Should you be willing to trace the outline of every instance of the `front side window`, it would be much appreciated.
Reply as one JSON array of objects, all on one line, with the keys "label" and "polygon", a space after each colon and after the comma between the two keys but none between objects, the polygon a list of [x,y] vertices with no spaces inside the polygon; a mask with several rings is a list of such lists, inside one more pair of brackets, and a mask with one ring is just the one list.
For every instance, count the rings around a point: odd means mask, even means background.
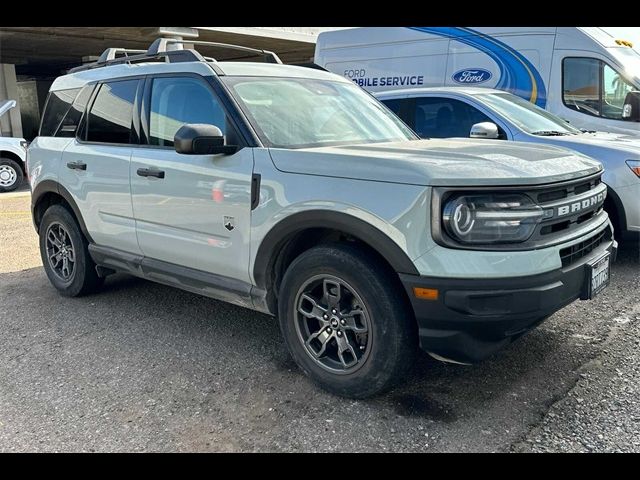
[{"label": "front side window", "polygon": [[87,140],[91,142],[122,144],[128,144],[131,140],[133,108],[138,84],[138,80],[131,80],[117,81],[105,83],[101,85],[89,113],[87,129]]},{"label": "front side window", "polygon": [[194,78],[159,77],[153,80],[151,95],[150,112],[150,135],[149,144],[160,146],[174,146],[174,136],[178,129],[185,124],[208,124],[218,126],[224,135],[226,128],[225,113],[210,88],[203,82]]},{"label": "front side window", "polygon": [[424,97],[415,99],[414,122],[416,132],[423,138],[436,138],[469,137],[472,125],[483,122],[491,122],[492,120],[473,106],[458,100],[440,97]]},{"label": "front side window", "polygon": [[351,83],[328,80],[269,77],[223,77],[223,81],[227,84],[265,146],[284,148],[318,147],[331,145],[362,144],[416,139],[415,135],[387,108],[359,87]]},{"label": "front side window", "polygon": [[594,116],[612,119],[622,120],[622,110],[626,94],[630,91],[635,89],[622,75],[603,61],[593,58],[564,58],[563,63],[563,101],[567,107],[579,112]]},{"label": "front side window", "polygon": [[39,136],[55,136],[62,119],[64,118],[81,89],[77,88],[74,89],[53,91],[49,94],[44,111]]}]

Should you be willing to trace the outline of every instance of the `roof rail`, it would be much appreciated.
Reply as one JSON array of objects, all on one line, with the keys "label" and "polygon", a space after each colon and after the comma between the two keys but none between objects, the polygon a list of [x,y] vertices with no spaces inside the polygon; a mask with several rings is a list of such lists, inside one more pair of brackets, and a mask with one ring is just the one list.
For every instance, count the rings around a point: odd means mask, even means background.
[{"label": "roof rail", "polygon": [[166,38],[157,38],[152,44],[147,51],[147,55],[153,55],[168,51],[167,49],[167,45],[174,44],[189,44],[215,47],[246,52],[256,55],[264,56],[266,61],[270,63],[275,63],[282,64],[282,62],[275,52],[230,44],[214,42],[190,40],[189,39],[181,40]]},{"label": "roof rail", "polygon": [[133,49],[115,48],[107,48],[100,56],[96,62],[104,62],[116,59],[117,54],[121,53],[128,57],[130,53],[141,54],[147,52],[144,50]]},{"label": "roof rail", "polygon": [[229,44],[201,41],[168,39],[170,38],[158,38],[151,45],[148,50],[143,50],[116,48],[107,48],[100,56],[97,61],[70,69],[68,73],[73,73],[118,64],[130,64],[154,60],[162,60],[168,63],[200,61],[216,61],[211,57],[204,57],[196,51],[192,49],[166,50],[168,45],[177,44],[189,44],[210,46],[241,51],[257,55],[264,56],[266,61],[270,63],[283,63],[274,52]]}]

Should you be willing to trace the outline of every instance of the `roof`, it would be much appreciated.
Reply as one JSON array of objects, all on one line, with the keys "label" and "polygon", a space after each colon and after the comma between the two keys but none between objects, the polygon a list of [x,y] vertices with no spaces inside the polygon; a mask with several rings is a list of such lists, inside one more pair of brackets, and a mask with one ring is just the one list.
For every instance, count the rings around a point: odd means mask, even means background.
[{"label": "roof", "polygon": [[338,81],[350,83],[350,81],[339,75],[317,69],[289,65],[255,62],[178,62],[174,63],[158,62],[150,62],[110,65],[72,73],[59,77],[54,81],[51,87],[51,91],[79,88],[90,82],[115,78],[164,73],[181,73],[188,72],[208,76],[216,75],[216,70],[220,72],[219,74],[233,76],[258,76],[303,78]]}]

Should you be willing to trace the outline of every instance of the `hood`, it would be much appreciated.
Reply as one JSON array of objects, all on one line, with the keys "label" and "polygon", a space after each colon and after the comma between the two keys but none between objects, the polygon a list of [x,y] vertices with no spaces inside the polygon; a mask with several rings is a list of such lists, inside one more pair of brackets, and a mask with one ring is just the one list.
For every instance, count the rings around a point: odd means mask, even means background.
[{"label": "hood", "polygon": [[600,163],[581,154],[560,147],[493,140],[455,139],[428,139],[411,141],[287,150],[283,149],[269,149],[276,168],[285,172],[429,186],[480,186],[503,185],[530,185],[564,181],[592,174],[603,169]]},{"label": "hood", "polygon": [[7,112],[13,108],[18,104],[15,100],[3,100],[1,101],[0,102],[0,117],[1,117]]},{"label": "hood", "polygon": [[568,148],[576,148],[580,145],[585,145],[623,151],[635,154],[633,158],[640,157],[640,136],[630,135],[618,133],[600,132],[586,133],[579,135],[572,135],[552,137],[545,137],[546,140],[554,139],[553,143],[560,146],[565,146]]}]

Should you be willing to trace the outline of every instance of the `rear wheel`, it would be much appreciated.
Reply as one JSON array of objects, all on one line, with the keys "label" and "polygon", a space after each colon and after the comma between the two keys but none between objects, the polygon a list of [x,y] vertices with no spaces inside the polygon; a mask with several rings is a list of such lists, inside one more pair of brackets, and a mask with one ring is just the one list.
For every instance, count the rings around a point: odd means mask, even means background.
[{"label": "rear wheel", "polygon": [[88,293],[95,290],[102,284],[103,280],[96,272],[96,266],[89,255],[88,244],[75,219],[69,211],[61,205],[53,205],[47,209],[42,219],[39,229],[41,257],[45,271],[50,281],[62,295],[73,297]]},{"label": "rear wheel", "polygon": [[11,159],[5,158],[0,158],[0,192],[6,192],[14,190],[22,184],[23,178],[23,172],[18,163]]},{"label": "rear wheel", "polygon": [[364,398],[380,393],[397,383],[412,365],[417,347],[417,334],[413,317],[394,278],[395,273],[371,256],[354,246],[337,244],[316,247],[302,254],[294,260],[287,270],[280,289],[280,325],[287,345],[295,361],[312,380],[331,393],[354,398]]}]

